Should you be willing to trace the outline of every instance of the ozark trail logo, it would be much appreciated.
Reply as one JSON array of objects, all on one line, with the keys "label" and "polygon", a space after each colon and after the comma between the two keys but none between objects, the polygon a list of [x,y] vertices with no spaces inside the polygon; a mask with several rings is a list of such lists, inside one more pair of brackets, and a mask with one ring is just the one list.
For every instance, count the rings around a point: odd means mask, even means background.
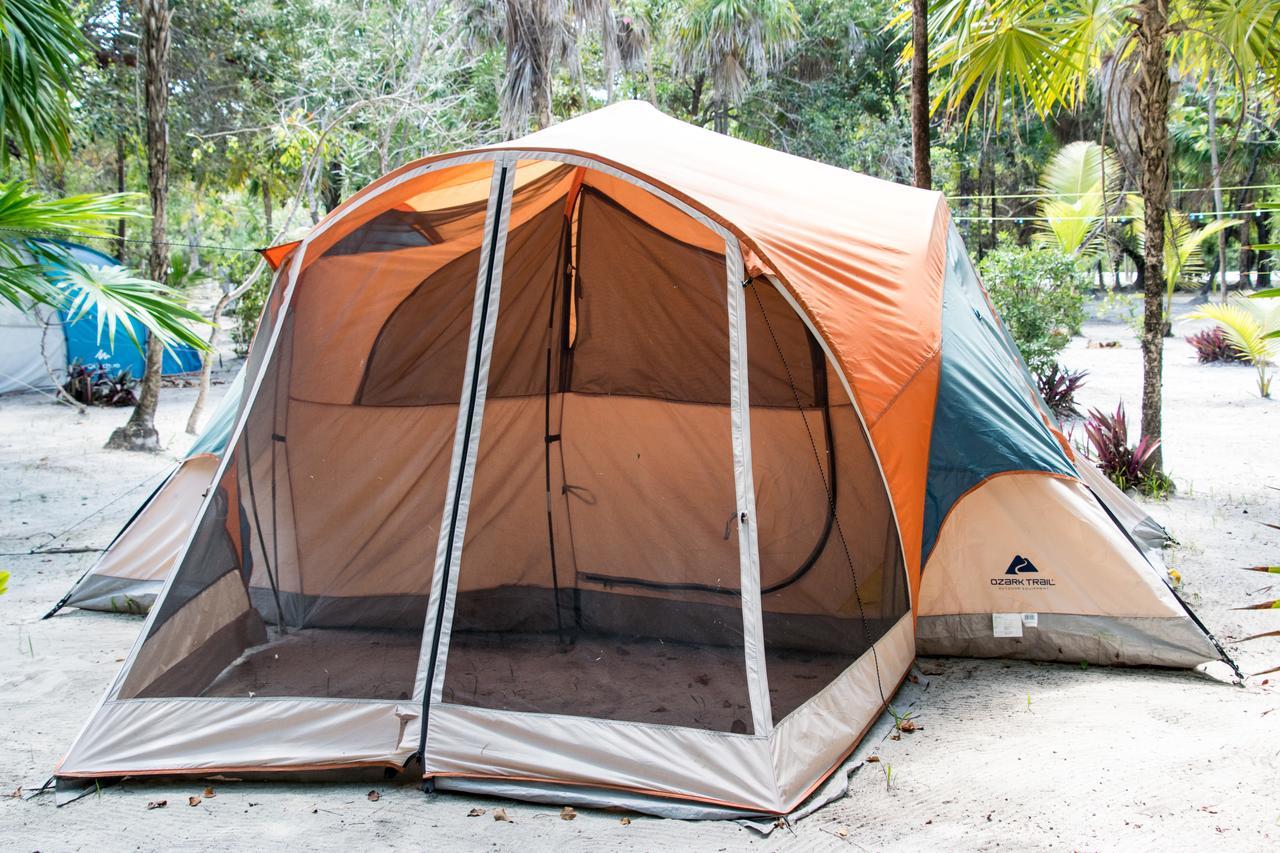
[{"label": "ozark trail logo", "polygon": [[[1051,587],[1055,585],[1053,579],[1045,577],[1039,577],[1039,570],[1030,560],[1020,555],[1016,555],[1009,564],[1002,577],[992,578],[989,583],[994,586],[1043,587]],[[1035,575],[1035,577],[1027,577],[1027,575]]]}]

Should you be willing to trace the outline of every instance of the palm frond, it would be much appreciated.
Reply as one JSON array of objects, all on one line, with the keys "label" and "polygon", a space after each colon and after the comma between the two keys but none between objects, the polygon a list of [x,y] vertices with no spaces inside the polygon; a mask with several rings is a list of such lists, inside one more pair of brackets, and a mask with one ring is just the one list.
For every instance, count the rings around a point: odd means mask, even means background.
[{"label": "palm frond", "polygon": [[[4,0],[0,5],[0,139],[11,140],[25,157],[33,160],[40,154],[65,155],[69,149],[71,113],[70,97],[78,82],[76,67],[87,54],[88,45],[76,24],[67,0]],[[8,145],[0,145],[0,161],[8,160]]]},{"label": "palm frond", "polygon": [[212,325],[197,313],[179,302],[179,294],[172,288],[137,276],[125,267],[84,265],[65,257],[59,259],[51,277],[65,296],[64,310],[71,323],[96,310],[99,341],[105,336],[113,345],[117,331],[121,330],[141,349],[131,320],[137,322],[162,341],[168,350],[182,343],[208,353],[211,349],[202,335],[193,330],[192,326]]}]

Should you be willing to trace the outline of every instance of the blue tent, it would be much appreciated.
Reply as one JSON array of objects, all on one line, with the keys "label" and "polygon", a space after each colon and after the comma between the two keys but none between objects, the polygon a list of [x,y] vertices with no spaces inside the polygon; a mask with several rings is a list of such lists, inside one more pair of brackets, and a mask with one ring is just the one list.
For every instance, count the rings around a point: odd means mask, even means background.
[{"label": "blue tent", "polygon": [[[66,312],[60,312],[66,340],[66,361],[69,366],[77,360],[84,364],[100,364],[112,373],[128,369],[133,377],[141,377],[144,371],[144,350],[148,337],[148,331],[136,321],[128,320],[142,349],[137,346],[124,329],[118,327],[113,343],[98,335],[98,316],[96,308],[91,308],[75,322],[68,322]],[[200,353],[190,346],[179,344],[166,350],[163,363],[162,374],[170,375],[198,372],[201,366]],[[76,262],[86,266],[120,266],[117,260],[92,248],[61,241],[41,241],[54,244]]]}]

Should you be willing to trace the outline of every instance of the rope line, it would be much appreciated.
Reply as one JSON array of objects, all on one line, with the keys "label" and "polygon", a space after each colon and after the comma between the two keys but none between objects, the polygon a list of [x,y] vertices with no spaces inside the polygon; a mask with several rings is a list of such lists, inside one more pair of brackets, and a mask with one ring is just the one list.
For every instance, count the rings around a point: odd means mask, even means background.
[{"label": "rope line", "polygon": [[[69,239],[80,240],[95,240],[113,243],[123,242],[128,244],[153,245],[153,241],[148,239],[128,238],[77,233],[73,233],[5,226],[0,226],[0,232],[9,232],[65,240]],[[174,241],[161,241],[160,245],[184,248],[195,248],[234,252],[257,253],[259,249],[211,244],[196,244]]]}]

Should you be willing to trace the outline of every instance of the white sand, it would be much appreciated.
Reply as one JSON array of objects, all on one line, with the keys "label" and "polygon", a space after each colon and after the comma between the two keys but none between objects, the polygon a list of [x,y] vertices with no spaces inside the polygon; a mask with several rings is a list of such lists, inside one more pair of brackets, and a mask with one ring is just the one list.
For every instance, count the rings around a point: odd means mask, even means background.
[{"label": "white sand", "polygon": [[[881,763],[864,765],[853,778],[850,796],[764,841],[733,824],[677,822],[585,811],[572,823],[560,820],[554,808],[443,794],[428,798],[415,788],[378,785],[380,800],[366,798],[371,785],[220,784],[215,798],[192,808],[185,804],[203,785],[164,782],[113,787],[59,810],[50,798],[0,800],[0,846],[9,849],[259,848],[286,844],[298,848],[598,850],[631,849],[1077,849],[1280,849],[1280,702],[1273,677],[1238,689],[1189,673],[933,658],[920,663],[932,680],[914,709],[924,731],[878,744]],[[1280,430],[1280,403],[1257,398],[1251,367],[1201,367],[1179,337],[1168,344],[1166,360],[1166,459],[1179,485],[1179,495],[1150,509],[1182,542],[1167,558],[1184,577],[1184,593],[1224,643],[1280,626],[1275,613],[1231,611],[1244,602],[1280,597],[1280,583],[1264,593],[1266,577],[1237,567],[1280,560],[1280,534],[1256,523],[1280,519],[1280,469],[1275,449]],[[140,625],[139,618],[73,611],[43,623],[39,618],[94,558],[89,554],[0,557],[14,578],[0,601],[0,794],[43,783],[119,666]],[[31,394],[0,401],[0,553],[22,552],[45,541],[127,487],[162,471],[188,443],[181,431],[194,391],[165,389],[159,423],[170,451],[155,457],[99,449],[127,411],[95,410],[81,416]],[[1131,333],[1121,324],[1091,323],[1065,356],[1069,365],[1091,370],[1083,402],[1111,409],[1120,398],[1138,420],[1141,358]],[[56,544],[103,547],[151,486],[130,494]],[[1280,665],[1280,639],[1231,646],[1246,672]],[[511,823],[466,814],[475,807],[505,807]],[[1088,341],[1121,340],[1121,349],[1087,348]],[[168,808],[147,811],[147,802],[164,799]]]}]

